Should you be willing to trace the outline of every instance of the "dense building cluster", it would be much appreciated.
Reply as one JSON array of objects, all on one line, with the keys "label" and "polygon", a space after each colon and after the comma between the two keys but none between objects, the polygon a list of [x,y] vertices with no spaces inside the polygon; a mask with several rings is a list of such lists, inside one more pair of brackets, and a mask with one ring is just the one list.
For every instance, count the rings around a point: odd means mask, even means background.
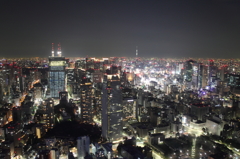
[{"label": "dense building cluster", "polygon": [[62,159],[142,159],[181,158],[188,159],[202,158],[227,159],[240,157],[240,76],[240,61],[236,59],[178,59],[110,57],[106,58],[63,58],[60,47],[57,52],[59,56],[54,56],[54,50],[49,58],[13,59],[2,59],[0,65],[0,122],[1,126],[0,133],[0,158],[7,159],[13,158]]}]

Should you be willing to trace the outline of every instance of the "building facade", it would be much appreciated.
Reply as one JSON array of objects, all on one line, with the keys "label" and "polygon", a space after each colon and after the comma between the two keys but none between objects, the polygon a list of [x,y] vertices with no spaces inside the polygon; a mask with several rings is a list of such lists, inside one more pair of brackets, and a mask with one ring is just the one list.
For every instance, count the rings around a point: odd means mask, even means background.
[{"label": "building facade", "polygon": [[85,81],[87,82],[82,82],[80,85],[80,95],[81,105],[80,103],[81,107],[81,118],[82,122],[89,123],[91,123],[93,120],[93,89],[92,84],[93,83]]},{"label": "building facade", "polygon": [[66,78],[65,70],[65,66],[66,62],[65,57],[49,57],[49,83],[50,93],[50,97],[55,98],[59,98],[59,92],[64,91],[65,91],[65,76]]},{"label": "building facade", "polygon": [[123,130],[122,123],[123,110],[122,101],[122,91],[120,87],[121,86],[120,79],[118,74],[110,74],[104,76],[103,88],[102,93],[102,134],[103,138],[109,141],[114,141],[120,139],[122,134],[122,128]]},{"label": "building facade", "polygon": [[82,136],[78,138],[77,141],[77,149],[78,155],[77,159],[84,159],[84,158],[88,153],[89,155],[89,151],[90,139],[88,136]]}]

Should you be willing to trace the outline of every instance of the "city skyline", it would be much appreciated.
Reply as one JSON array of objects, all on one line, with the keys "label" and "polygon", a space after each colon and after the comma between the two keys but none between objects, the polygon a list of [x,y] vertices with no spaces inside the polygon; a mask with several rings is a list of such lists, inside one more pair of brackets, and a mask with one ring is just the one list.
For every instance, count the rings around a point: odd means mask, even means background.
[{"label": "city skyline", "polygon": [[240,59],[187,59],[119,57],[99,58],[76,58],[68,59],[61,55],[61,45],[58,44],[58,56],[49,56],[48,60],[44,58],[18,58],[1,59],[0,66],[0,123],[1,127],[0,136],[0,157],[8,159],[12,158],[27,159],[64,159],[68,158],[81,159],[87,158],[92,159],[129,159],[133,158],[144,159],[168,159],[187,158],[191,159],[200,158],[213,158],[218,159],[223,158],[236,159],[240,157],[240,66]]},{"label": "city skyline", "polygon": [[53,42],[62,44],[63,55],[71,57],[87,56],[135,56],[135,50],[138,45],[139,57],[151,56],[156,57],[208,57],[231,58],[238,58],[238,53],[240,49],[238,42],[240,35],[239,27],[240,25],[240,2],[235,0],[203,1],[180,1],[172,0],[170,1],[70,1],[58,1],[58,4],[54,1],[0,1],[0,19],[3,23],[0,27],[1,32],[0,49],[0,56],[5,57],[27,57],[31,56],[48,57],[51,51],[51,43]]}]

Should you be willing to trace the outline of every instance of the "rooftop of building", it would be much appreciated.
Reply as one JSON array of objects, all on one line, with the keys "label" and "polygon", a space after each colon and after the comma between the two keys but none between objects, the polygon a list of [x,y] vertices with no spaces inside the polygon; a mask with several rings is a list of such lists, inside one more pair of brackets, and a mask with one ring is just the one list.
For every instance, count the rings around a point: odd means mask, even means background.
[{"label": "rooftop of building", "polygon": [[139,151],[137,147],[134,147],[130,145],[125,145],[121,147],[123,148],[122,149],[129,153],[132,157],[133,155],[133,158],[138,158],[136,157],[143,158],[146,156],[140,151]]},{"label": "rooftop of building", "polygon": [[149,134],[149,136],[153,137],[162,136],[166,136],[162,133],[156,133],[154,134]]}]

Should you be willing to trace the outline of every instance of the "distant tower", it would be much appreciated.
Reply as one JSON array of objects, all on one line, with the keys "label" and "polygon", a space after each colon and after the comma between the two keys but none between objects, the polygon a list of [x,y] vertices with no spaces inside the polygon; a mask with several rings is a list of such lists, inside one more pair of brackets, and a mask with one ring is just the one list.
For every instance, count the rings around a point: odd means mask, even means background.
[{"label": "distant tower", "polygon": [[136,46],[136,57],[138,57],[138,46]]},{"label": "distant tower", "polygon": [[54,43],[52,43],[52,57],[54,57]]},{"label": "distant tower", "polygon": [[58,52],[57,50],[58,57],[61,57],[62,56],[61,47],[60,43],[58,43]]}]

